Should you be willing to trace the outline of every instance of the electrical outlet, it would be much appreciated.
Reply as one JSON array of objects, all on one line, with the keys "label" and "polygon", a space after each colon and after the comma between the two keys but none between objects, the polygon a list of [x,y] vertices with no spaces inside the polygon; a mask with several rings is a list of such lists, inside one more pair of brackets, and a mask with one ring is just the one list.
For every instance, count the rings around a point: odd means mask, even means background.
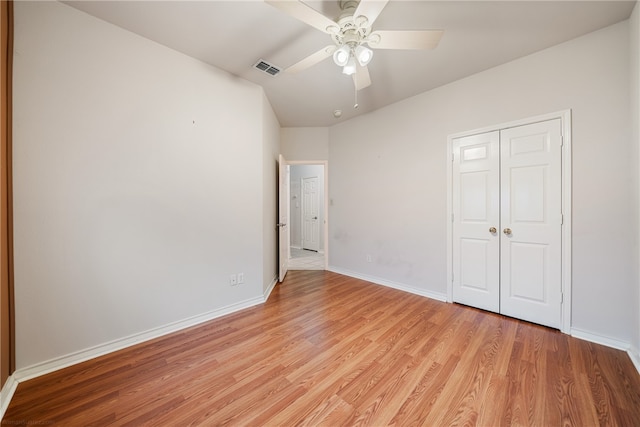
[{"label": "electrical outlet", "polygon": [[237,276],[235,274],[231,274],[233,275],[230,275],[230,279],[229,279],[231,287],[232,286],[236,286],[238,283]]},{"label": "electrical outlet", "polygon": [[372,261],[371,255],[369,254],[367,254],[366,257],[366,261],[369,263],[373,262]]},{"label": "electrical outlet", "polygon": [[243,284],[244,282],[244,273],[238,273],[237,276],[237,283],[239,284]]}]

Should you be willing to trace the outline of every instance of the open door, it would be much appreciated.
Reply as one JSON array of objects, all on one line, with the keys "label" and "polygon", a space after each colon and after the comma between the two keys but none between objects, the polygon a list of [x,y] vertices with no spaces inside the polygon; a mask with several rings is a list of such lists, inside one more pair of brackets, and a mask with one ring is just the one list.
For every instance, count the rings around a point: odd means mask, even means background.
[{"label": "open door", "polygon": [[290,243],[288,230],[289,202],[289,167],[284,157],[279,154],[279,174],[278,178],[279,182],[278,203],[279,209],[278,214],[279,246],[279,282],[283,281],[288,270],[289,248]]},{"label": "open door", "polygon": [[13,50],[13,2],[3,1],[0,4],[0,173],[0,389],[6,384],[8,378],[15,370],[15,346],[13,284],[13,241],[12,190],[12,66]]}]

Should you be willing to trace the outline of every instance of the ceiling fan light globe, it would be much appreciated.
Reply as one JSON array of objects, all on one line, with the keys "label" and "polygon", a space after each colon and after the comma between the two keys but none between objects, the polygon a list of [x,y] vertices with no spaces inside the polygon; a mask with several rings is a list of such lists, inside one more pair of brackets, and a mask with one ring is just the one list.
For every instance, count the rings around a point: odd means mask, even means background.
[{"label": "ceiling fan light globe", "polygon": [[370,49],[364,46],[361,45],[356,48],[355,53],[356,57],[358,61],[361,66],[366,66],[371,60],[373,56],[373,51]]},{"label": "ceiling fan light globe", "polygon": [[350,57],[347,63],[344,67],[342,72],[346,75],[353,75],[356,71],[356,61],[354,57]]},{"label": "ceiling fan light globe", "polygon": [[345,66],[348,62],[350,58],[350,51],[348,47],[349,46],[344,45],[343,46],[336,50],[333,55],[334,62],[339,66]]}]

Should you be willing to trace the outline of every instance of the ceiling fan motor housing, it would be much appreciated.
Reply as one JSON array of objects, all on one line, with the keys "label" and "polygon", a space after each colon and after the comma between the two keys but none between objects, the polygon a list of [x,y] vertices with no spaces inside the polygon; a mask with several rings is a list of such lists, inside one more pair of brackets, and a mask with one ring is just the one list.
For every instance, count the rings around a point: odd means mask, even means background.
[{"label": "ceiling fan motor housing", "polygon": [[367,42],[368,37],[371,31],[367,18],[363,16],[355,17],[353,15],[359,2],[352,0],[341,1],[341,6],[343,9],[343,13],[337,21],[338,27],[327,29],[331,34],[333,40],[337,46],[348,45],[353,48]]},{"label": "ceiling fan motor housing", "polygon": [[355,11],[356,10],[359,3],[359,0],[340,0],[339,2],[340,8],[343,12],[343,15],[348,14],[350,14],[351,17]]}]

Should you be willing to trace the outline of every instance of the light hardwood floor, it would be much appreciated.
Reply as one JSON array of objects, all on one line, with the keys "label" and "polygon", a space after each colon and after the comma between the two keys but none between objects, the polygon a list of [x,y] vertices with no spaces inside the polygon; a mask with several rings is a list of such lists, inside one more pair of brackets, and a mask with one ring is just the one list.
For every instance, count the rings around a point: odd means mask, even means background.
[{"label": "light hardwood floor", "polygon": [[128,425],[186,426],[191,425],[286,426],[302,425],[431,426],[471,425],[612,426],[640,426],[640,377],[626,353],[576,339],[547,328],[455,304],[447,304],[325,271],[290,271],[284,283],[275,288],[268,303],[19,384],[2,423],[75,426]]}]

